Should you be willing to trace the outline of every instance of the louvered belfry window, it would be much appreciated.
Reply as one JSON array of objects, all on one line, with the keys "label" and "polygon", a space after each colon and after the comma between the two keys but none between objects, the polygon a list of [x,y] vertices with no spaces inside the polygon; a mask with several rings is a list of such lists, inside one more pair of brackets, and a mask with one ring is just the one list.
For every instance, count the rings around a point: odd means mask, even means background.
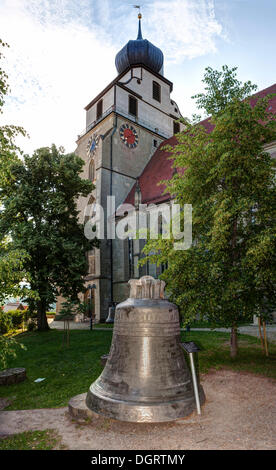
[{"label": "louvered belfry window", "polygon": [[174,122],[174,134],[176,134],[180,132],[180,123],[175,121]]},{"label": "louvered belfry window", "polygon": [[100,100],[97,104],[97,113],[96,118],[97,120],[100,119],[103,113],[103,100]]},{"label": "louvered belfry window", "polygon": [[129,96],[129,114],[131,114],[137,117],[137,99],[132,96]]},{"label": "louvered belfry window", "polygon": [[161,88],[159,84],[160,83],[158,83],[154,81],[153,82],[153,99],[157,100],[157,101],[161,102]]}]

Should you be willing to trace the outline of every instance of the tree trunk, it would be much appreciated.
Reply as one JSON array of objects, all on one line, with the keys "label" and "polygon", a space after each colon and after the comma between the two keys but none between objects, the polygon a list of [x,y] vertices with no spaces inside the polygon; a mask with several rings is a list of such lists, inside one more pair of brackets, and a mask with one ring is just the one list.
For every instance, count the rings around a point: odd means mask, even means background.
[{"label": "tree trunk", "polygon": [[38,317],[37,321],[38,331],[45,331],[49,330],[49,327],[46,314],[46,304],[42,301],[38,301],[37,304],[37,311]]},{"label": "tree trunk", "polygon": [[230,354],[231,358],[236,358],[238,351],[238,345],[237,330],[237,326],[235,325],[233,325],[231,329],[231,333],[230,350]]}]

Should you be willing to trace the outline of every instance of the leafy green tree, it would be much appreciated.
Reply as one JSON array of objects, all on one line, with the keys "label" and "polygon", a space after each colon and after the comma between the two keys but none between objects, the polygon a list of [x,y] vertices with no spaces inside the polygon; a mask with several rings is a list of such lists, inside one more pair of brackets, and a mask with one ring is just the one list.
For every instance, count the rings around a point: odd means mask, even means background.
[{"label": "leafy green tree", "polygon": [[87,196],[93,188],[93,183],[80,177],[84,163],[83,160],[73,153],[65,155],[62,149],[57,149],[53,144],[51,148],[43,148],[36,150],[32,156],[26,155],[23,160],[16,161],[8,167],[11,177],[9,184],[2,186],[2,202],[3,208],[0,219],[0,233],[2,237],[10,236],[14,249],[24,250],[28,255],[24,262],[24,269],[29,273],[31,290],[37,292],[38,299],[27,299],[30,309],[38,311],[38,330],[48,330],[46,311],[55,300],[57,295],[61,294],[66,298],[74,300],[84,288],[84,282],[83,278],[87,272],[87,264],[85,254],[96,242],[90,242],[85,238],[83,228],[78,219],[79,215],[76,201],[81,196]]},{"label": "leafy green tree", "polygon": [[208,116],[212,115],[213,116],[224,111],[225,108],[233,99],[242,101],[246,98],[251,96],[253,91],[257,91],[257,86],[250,81],[245,82],[244,84],[237,79],[237,67],[230,68],[226,65],[223,65],[221,71],[215,70],[210,67],[206,67],[203,81],[205,85],[205,93],[196,94],[192,98],[196,100],[198,108],[203,109]]},{"label": "leafy green tree", "polygon": [[28,255],[26,251],[17,249],[11,247],[12,243],[9,243],[5,240],[0,243],[0,306],[10,297],[23,297],[27,295],[30,296],[30,291],[26,284],[28,282],[29,276],[25,269],[25,265],[28,258]]},{"label": "leafy green tree", "polygon": [[[20,291],[20,283],[26,277],[26,273],[23,267],[23,262],[27,255],[26,250],[13,250],[10,243],[10,239],[6,237],[0,240],[0,304],[9,296],[19,295]],[[27,135],[22,127],[6,125],[0,127],[0,203],[1,205],[2,188],[5,184],[6,188],[12,178],[9,172],[9,164],[15,161],[19,161],[18,154],[21,154],[20,150],[15,143],[15,139],[18,134]],[[0,66],[0,113],[2,114],[6,96],[9,92],[8,77],[4,70]],[[0,39],[0,60],[4,59],[2,49],[9,46]]]},{"label": "leafy green tree", "polygon": [[18,342],[14,337],[10,336],[8,336],[0,335],[0,368],[4,368],[7,366],[7,362],[9,357],[16,358],[16,351],[22,349],[26,349],[26,348],[23,344]]},{"label": "leafy green tree", "polygon": [[276,139],[275,117],[267,111],[269,97],[262,99],[248,97],[250,90],[255,91],[255,86],[248,83],[243,85],[235,79],[235,69],[224,68],[223,74],[208,68],[204,81],[207,85],[207,95],[197,95],[199,105],[208,112],[212,111],[213,130],[209,133],[200,123],[187,125],[186,131],[178,135],[178,144],[171,150],[174,167],[178,169],[170,181],[166,181],[166,189],[180,205],[193,204],[193,246],[186,251],[174,250],[174,239],[164,240],[160,237],[156,240],[148,240],[144,250],[146,257],[142,262],[163,263],[169,260],[169,266],[162,276],[167,283],[167,287],[173,301],[179,306],[187,325],[199,314],[217,325],[231,327],[231,357],[235,357],[238,351],[237,334],[237,322],[249,320],[253,314],[267,314],[276,304],[276,263],[275,246],[276,242],[275,171],[271,157],[264,149],[264,144]]},{"label": "leafy green tree", "polygon": [[[19,148],[15,143],[15,138],[19,135],[26,136],[26,132],[23,128],[19,126],[9,125],[0,126],[0,151],[1,155],[0,162],[0,181],[8,184],[10,179],[10,175],[8,171],[8,164],[12,161],[18,159],[18,154],[22,153]],[[3,114],[3,109],[5,98],[9,91],[8,77],[4,70],[0,66],[0,113]],[[3,59],[3,54],[2,49],[9,46],[0,39],[0,60]],[[0,202],[1,200],[1,186],[0,188]]]},{"label": "leafy green tree", "polygon": [[69,300],[65,300],[61,305],[61,309],[58,315],[56,315],[55,319],[59,321],[62,320],[69,320],[73,321],[76,314],[78,313],[77,310],[79,304],[79,300],[72,300],[74,301]]},{"label": "leafy green tree", "polygon": [[[22,283],[27,280],[28,274],[23,266],[28,256],[26,250],[16,249],[12,246],[10,237],[3,237],[0,241],[0,305],[2,305],[9,296],[21,296],[27,293],[26,287],[22,287]],[[18,154],[20,154],[20,150],[15,143],[15,139],[18,134],[27,135],[22,127],[5,125],[0,127],[0,206],[2,202],[2,185],[8,186],[12,176],[9,172],[9,166],[11,162],[18,161]],[[15,357],[17,348],[23,347],[16,339],[8,336],[0,335],[0,367],[5,367],[9,356]],[[5,98],[9,91],[8,81],[8,77],[4,70],[0,67],[0,112],[2,115]],[[3,57],[2,49],[9,46],[0,39],[0,61]],[[33,295],[32,291],[28,291],[28,295]]]},{"label": "leafy green tree", "polygon": [[[10,296],[17,296],[26,292],[21,290],[22,283],[28,276],[24,268],[24,261],[26,260],[27,254],[25,250],[14,249],[12,245],[9,237],[3,237],[0,241],[0,306]],[[10,162],[19,161],[18,155],[20,150],[15,143],[15,139],[18,134],[24,135],[26,134],[23,128],[18,126],[0,126],[0,205],[2,202],[2,186],[8,186],[11,180],[11,175],[9,171]],[[4,70],[0,66],[0,112],[2,115],[5,98],[9,91],[8,77]],[[3,57],[2,49],[9,46],[0,39],[0,61]]]}]

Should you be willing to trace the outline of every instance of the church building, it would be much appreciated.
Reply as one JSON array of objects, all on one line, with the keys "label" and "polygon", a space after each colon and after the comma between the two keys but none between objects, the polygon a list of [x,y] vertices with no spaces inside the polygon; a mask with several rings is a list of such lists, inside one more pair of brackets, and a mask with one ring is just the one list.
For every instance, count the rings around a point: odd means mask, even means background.
[{"label": "church building", "polygon": [[[117,207],[123,203],[151,158],[162,142],[180,131],[184,127],[178,121],[181,116],[178,106],[170,97],[174,84],[163,75],[163,65],[164,59],[162,51],[142,36],[141,17],[139,13],[138,34],[136,40],[130,40],[116,55],[115,62],[118,73],[117,77],[85,107],[86,115],[86,130],[78,136],[76,153],[85,161],[83,176],[93,181],[95,188],[89,198],[81,198],[78,205],[83,223],[92,215],[89,211],[95,201],[103,207],[105,214],[107,213],[107,196],[114,195]],[[129,241],[105,239],[100,242],[100,248],[94,248],[88,255],[89,272],[86,278],[87,284],[95,284],[96,288],[93,291],[96,322],[106,320],[110,303],[118,302],[126,298],[126,287],[131,274]]]},{"label": "church building", "polygon": [[[135,205],[140,204],[158,204],[170,201],[170,195],[163,194],[165,188],[158,183],[173,176],[172,162],[166,149],[166,145],[174,146],[177,142],[175,135],[183,130],[185,125],[178,121],[182,116],[177,105],[170,97],[174,84],[164,76],[164,59],[162,51],[150,42],[142,37],[141,22],[141,13],[139,16],[137,40],[130,40],[117,54],[115,60],[118,76],[85,107],[86,115],[86,128],[82,134],[78,136],[76,153],[84,160],[83,177],[93,181],[95,188],[88,198],[80,198],[78,205],[82,224],[91,218],[94,203],[101,205],[106,217],[109,211],[107,204],[107,196],[115,196],[115,210],[123,203]],[[165,266],[146,265],[141,268],[138,263],[145,240],[125,239],[109,239],[105,236],[101,241],[99,247],[87,252],[89,271],[85,279],[87,286],[94,283],[93,296],[93,304],[95,321],[105,321],[108,315],[109,305],[123,301],[128,297],[128,279],[138,278],[146,274],[156,277],[160,275]],[[276,141],[266,147],[272,156],[276,156]],[[276,84],[258,94],[264,96],[269,93],[276,93]],[[271,102],[271,109],[276,112],[276,97]],[[201,122],[211,131],[209,119]],[[58,299],[57,306],[58,311],[62,299]]]}]

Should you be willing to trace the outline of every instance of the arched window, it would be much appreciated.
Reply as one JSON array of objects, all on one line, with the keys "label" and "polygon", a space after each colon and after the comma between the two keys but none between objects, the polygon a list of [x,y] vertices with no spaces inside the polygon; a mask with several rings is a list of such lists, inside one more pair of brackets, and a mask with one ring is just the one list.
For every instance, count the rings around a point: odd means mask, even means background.
[{"label": "arched window", "polygon": [[163,219],[162,214],[159,214],[158,217],[158,235],[162,235],[163,229]]},{"label": "arched window", "polygon": [[[84,292],[83,300],[86,306],[86,312],[84,315],[85,317],[89,317],[90,315],[90,310],[91,308],[92,317],[95,318],[95,289],[88,289],[88,287],[86,285],[87,289],[85,293]],[[91,294],[91,302],[90,299],[90,292]]]},{"label": "arched window", "polygon": [[97,103],[96,118],[97,120],[101,118],[103,113],[103,100],[101,100]]},{"label": "arched window", "polygon": [[140,187],[139,183],[139,179],[137,177],[136,184],[136,185],[134,197],[134,204],[136,209],[140,208],[139,207],[139,203],[140,205],[142,201],[142,196]]},{"label": "arched window", "polygon": [[92,159],[89,164],[89,179],[92,181],[94,181],[96,175],[95,174],[95,163],[93,159]]},{"label": "arched window", "polygon": [[92,196],[90,196],[90,197],[84,211],[84,224],[86,224],[95,214],[95,210],[94,206],[95,202],[95,198]]},{"label": "arched window", "polygon": [[95,254],[94,250],[91,250],[87,252],[88,269],[88,273],[91,274],[95,274]]}]

